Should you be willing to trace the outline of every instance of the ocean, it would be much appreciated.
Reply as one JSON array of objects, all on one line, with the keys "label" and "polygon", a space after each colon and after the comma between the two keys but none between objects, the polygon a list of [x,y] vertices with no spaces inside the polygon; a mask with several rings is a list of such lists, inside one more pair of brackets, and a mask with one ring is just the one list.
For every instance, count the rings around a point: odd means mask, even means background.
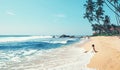
[{"label": "ocean", "polygon": [[[23,70],[25,69],[24,66],[30,66],[28,65],[36,62],[34,61],[40,60],[40,62],[43,61],[49,61],[49,56],[48,58],[44,58],[45,56],[43,55],[49,54],[52,50],[53,52],[55,48],[56,49],[63,47],[67,47],[67,46],[77,42],[81,40],[78,38],[54,38],[51,36],[39,36],[23,35],[1,35],[0,38],[0,70]],[[29,70],[29,68],[26,68],[26,70],[28,69]],[[44,69],[39,69],[42,70]],[[55,53],[57,53],[56,51]],[[34,70],[36,70],[35,68]],[[32,62],[33,61],[35,62]]]}]

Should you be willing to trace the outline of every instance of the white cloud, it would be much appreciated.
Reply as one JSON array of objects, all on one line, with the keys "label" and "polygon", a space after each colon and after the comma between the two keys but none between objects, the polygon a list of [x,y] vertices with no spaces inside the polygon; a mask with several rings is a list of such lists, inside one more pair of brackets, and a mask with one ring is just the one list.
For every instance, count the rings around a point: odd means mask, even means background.
[{"label": "white cloud", "polygon": [[7,11],[6,14],[9,15],[13,16],[16,15],[13,11]]},{"label": "white cloud", "polygon": [[55,16],[59,18],[65,18],[67,16],[63,14],[56,14]]},{"label": "white cloud", "polygon": [[67,16],[64,14],[55,14],[54,17],[55,17],[53,21],[55,23],[60,23],[64,21],[64,20]]}]

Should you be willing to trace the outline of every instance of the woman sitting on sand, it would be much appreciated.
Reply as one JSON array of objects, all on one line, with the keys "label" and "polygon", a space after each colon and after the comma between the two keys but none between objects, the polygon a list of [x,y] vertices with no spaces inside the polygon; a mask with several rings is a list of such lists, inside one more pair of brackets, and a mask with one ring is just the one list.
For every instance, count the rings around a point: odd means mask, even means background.
[{"label": "woman sitting on sand", "polygon": [[95,48],[95,46],[96,45],[92,44],[93,50],[96,54],[97,52]]}]

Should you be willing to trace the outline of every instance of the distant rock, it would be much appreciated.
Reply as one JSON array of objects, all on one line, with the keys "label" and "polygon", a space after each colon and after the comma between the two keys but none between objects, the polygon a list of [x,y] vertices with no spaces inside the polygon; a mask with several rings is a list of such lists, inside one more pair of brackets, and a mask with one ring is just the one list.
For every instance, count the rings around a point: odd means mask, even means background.
[{"label": "distant rock", "polygon": [[60,36],[60,38],[75,38],[75,36],[72,36],[63,34],[63,35]]},{"label": "distant rock", "polygon": [[54,36],[52,36],[52,38],[57,38]]},{"label": "distant rock", "polygon": [[70,36],[70,38],[75,38],[75,36]]}]

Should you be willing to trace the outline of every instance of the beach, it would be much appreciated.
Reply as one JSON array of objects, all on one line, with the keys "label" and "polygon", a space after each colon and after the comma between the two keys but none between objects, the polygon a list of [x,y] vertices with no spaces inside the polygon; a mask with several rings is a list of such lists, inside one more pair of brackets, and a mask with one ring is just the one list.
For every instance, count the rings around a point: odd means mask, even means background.
[{"label": "beach", "polygon": [[120,61],[119,63],[120,59],[120,39],[116,36],[109,36],[105,37],[103,36],[100,36],[96,37],[91,37],[89,42],[86,43],[81,46],[88,51],[92,48],[91,45],[94,44],[95,44],[95,47],[98,52],[94,54],[94,55],[90,61],[90,62],[87,66],[90,68],[95,68],[97,70],[119,70],[120,68]]},{"label": "beach", "polygon": [[[106,36],[108,37],[102,36],[98,36],[87,38],[81,38],[81,40],[72,44],[66,45],[60,46],[62,47],[51,48],[45,49],[42,47],[38,47],[45,43],[45,47],[48,43],[50,47],[53,46],[53,47],[61,44],[57,44],[58,42],[62,44],[66,44],[69,41],[73,41],[75,40],[70,38],[66,39],[54,39],[52,38],[46,39],[42,42],[41,38],[33,39],[34,38],[32,35],[32,41],[27,38],[28,39],[26,43],[22,38],[22,42],[24,43],[18,42],[15,41],[21,41],[21,38],[16,38],[15,36],[14,41],[16,42],[13,42],[13,37],[11,42],[11,37],[9,42],[3,39],[2,38],[3,45],[2,43],[0,44],[7,48],[2,48],[1,46],[0,57],[0,70],[119,70],[120,68],[120,62],[119,64],[120,58],[120,50],[119,46],[120,40],[117,36]],[[97,52],[97,53],[94,52],[92,46],[93,43]],[[9,45],[11,48],[11,50],[7,49],[9,48],[4,45]],[[17,49],[16,45],[17,46],[22,46],[20,47],[24,49]],[[28,46],[32,43],[32,46],[30,47]],[[43,49],[44,50],[38,50],[39,48]],[[6,50],[10,50],[8,51],[6,53]],[[33,48],[37,47],[36,48],[36,49]],[[40,39],[40,41],[38,40]],[[13,48],[11,47],[15,47]],[[26,37],[25,38],[26,40]],[[30,38],[31,40],[31,37]],[[24,46],[25,45],[27,46]],[[15,48],[16,47],[16,50]]]}]

